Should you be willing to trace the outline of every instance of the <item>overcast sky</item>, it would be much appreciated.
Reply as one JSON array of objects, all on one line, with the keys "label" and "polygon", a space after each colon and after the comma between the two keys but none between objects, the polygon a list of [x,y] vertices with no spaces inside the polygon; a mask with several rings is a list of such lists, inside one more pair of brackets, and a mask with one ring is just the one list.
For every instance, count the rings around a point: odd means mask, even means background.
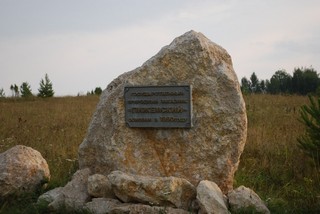
[{"label": "overcast sky", "polygon": [[269,79],[278,69],[284,69],[291,74],[295,67],[312,67],[320,73],[320,0],[171,0],[29,0],[0,0],[0,88],[4,89],[7,96],[11,96],[10,85],[15,84],[19,85],[23,82],[28,82],[31,86],[33,93],[37,94],[40,81],[47,72],[57,96],[75,95],[89,91],[98,86],[103,89],[115,78],[119,75],[140,66],[176,37],[192,29],[198,32],[202,32],[206,37],[225,48],[232,57],[234,68],[239,80],[245,76],[249,78],[254,71],[260,79]]}]

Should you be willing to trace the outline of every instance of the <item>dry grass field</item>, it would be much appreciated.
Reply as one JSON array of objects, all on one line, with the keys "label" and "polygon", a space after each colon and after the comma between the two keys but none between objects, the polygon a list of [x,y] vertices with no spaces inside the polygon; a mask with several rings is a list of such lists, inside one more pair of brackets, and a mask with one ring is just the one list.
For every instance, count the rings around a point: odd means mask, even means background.
[{"label": "dry grass field", "polygon": [[51,172],[51,186],[64,185],[74,171],[77,163],[77,153],[78,147],[85,136],[92,115],[99,99],[97,96],[89,96],[85,97],[75,97],[53,98],[45,99],[35,98],[27,100],[19,99],[6,99],[0,101],[0,153],[18,144],[29,146],[39,151],[47,161]]},{"label": "dry grass field", "polygon": [[[308,98],[303,96],[245,95],[248,118],[248,135],[246,147],[242,155],[240,164],[235,176],[235,187],[242,185],[252,188],[265,200],[272,213],[320,213],[320,170],[315,167],[313,161],[304,154],[297,146],[296,138],[304,133],[304,126],[298,121],[300,105],[308,104]],[[18,144],[29,146],[39,151],[48,162],[52,176],[49,185],[49,189],[58,186],[62,186],[66,183],[77,168],[77,150],[84,137],[99,98],[96,96],[70,97],[43,99],[35,98],[27,100],[19,99],[0,99],[0,153]],[[16,201],[0,201],[0,213],[42,213],[31,204],[38,195]]]},{"label": "dry grass field", "polygon": [[304,125],[299,122],[300,114],[300,106],[304,104],[309,104],[308,98],[304,96],[259,95],[249,95],[245,97],[247,109],[248,123],[248,134],[246,146],[241,158],[240,165],[235,177],[235,186],[244,185],[254,189],[266,202],[272,213],[320,213],[320,170],[316,168],[314,162],[301,151],[297,145],[297,137],[304,133]]}]

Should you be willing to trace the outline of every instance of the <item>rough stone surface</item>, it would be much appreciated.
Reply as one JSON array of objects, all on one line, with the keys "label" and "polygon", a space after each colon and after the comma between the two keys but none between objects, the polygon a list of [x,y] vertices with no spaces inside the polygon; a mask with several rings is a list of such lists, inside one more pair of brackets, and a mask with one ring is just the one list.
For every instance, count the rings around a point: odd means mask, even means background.
[{"label": "rough stone surface", "polygon": [[[79,160],[80,168],[89,167],[93,172],[106,175],[115,170],[136,174],[155,176],[172,176],[184,178],[196,186],[201,180],[210,180],[216,182],[221,189],[225,193],[232,189],[234,173],[238,167],[239,159],[244,147],[247,131],[247,121],[244,101],[242,96],[237,78],[232,66],[232,60],[226,50],[212,42],[200,33],[190,31],[175,39],[170,45],[161,48],[160,52],[136,69],[121,75],[109,84],[102,94],[95,113],[89,127],[87,135],[79,148]],[[191,85],[193,108],[192,113],[193,127],[189,129],[178,128],[174,129],[130,128],[125,125],[124,86],[131,86],[150,85]]]},{"label": "rough stone surface", "polygon": [[95,175],[91,175],[88,179],[88,191],[89,195],[98,198],[115,198],[115,196],[112,190],[111,184],[106,176],[99,174],[93,174]]},{"label": "rough stone surface", "polygon": [[249,209],[254,209],[258,212],[260,213],[269,214],[270,212],[266,206],[257,194],[252,190],[246,187],[242,186],[239,187],[229,192],[228,195],[229,205],[231,209],[231,211],[236,211],[240,209],[251,208]]},{"label": "rough stone surface", "polygon": [[37,201],[38,204],[45,203],[45,204],[49,204],[58,198],[62,193],[63,187],[59,187],[57,188],[56,188],[46,192],[40,196],[39,197]]},{"label": "rough stone surface", "polygon": [[152,206],[140,204],[123,204],[123,205],[116,207],[112,210],[111,211],[110,213],[115,214],[120,214],[118,213],[124,214],[128,214],[126,213],[133,214],[142,214],[140,213],[147,214],[163,213],[168,214],[189,214],[191,213],[184,210],[168,207],[164,207]]},{"label": "rough stone surface", "polygon": [[66,186],[64,186],[62,190],[62,194],[59,194],[57,198],[52,202],[49,204],[49,208],[53,210],[58,210],[61,206],[65,206],[66,209],[74,211],[75,210],[81,210],[83,207],[91,198],[87,190],[88,180],[90,173],[90,169],[86,168],[87,169],[78,170],[73,176],[71,181],[66,184]]},{"label": "rough stone surface", "polygon": [[110,213],[113,209],[121,204],[121,202],[115,199],[105,198],[93,198],[92,201],[89,202],[85,204],[84,210],[87,210],[91,213],[96,214],[103,214]]},{"label": "rough stone surface", "polygon": [[5,197],[9,195],[14,194],[18,195],[24,193],[33,192],[33,191],[49,181],[50,177],[50,173],[48,165],[46,161],[39,152],[29,147],[21,145],[17,145],[6,151],[0,154],[0,198]]},{"label": "rough stone surface", "polygon": [[197,199],[200,207],[200,211],[199,214],[228,214],[229,212],[225,203],[223,193],[222,193],[220,188],[213,182],[205,180],[206,181],[201,181],[197,187]]},{"label": "rough stone surface", "polygon": [[93,201],[86,204],[86,210],[94,214],[107,214],[105,213],[112,214],[142,214],[140,213],[147,214],[161,213],[172,214],[189,214],[191,213],[184,210],[167,207],[162,207],[152,206],[140,204],[136,204],[122,203],[114,199],[100,198],[95,198],[92,200]]},{"label": "rough stone surface", "polygon": [[166,206],[173,207],[182,208],[187,210],[190,206],[193,199],[194,200],[196,196],[196,190],[194,186],[190,183],[184,179],[173,177],[156,177],[144,176],[132,175],[128,174],[118,171],[113,171],[108,177],[112,185],[112,189],[117,197],[124,202],[136,202],[148,204],[154,206]]}]

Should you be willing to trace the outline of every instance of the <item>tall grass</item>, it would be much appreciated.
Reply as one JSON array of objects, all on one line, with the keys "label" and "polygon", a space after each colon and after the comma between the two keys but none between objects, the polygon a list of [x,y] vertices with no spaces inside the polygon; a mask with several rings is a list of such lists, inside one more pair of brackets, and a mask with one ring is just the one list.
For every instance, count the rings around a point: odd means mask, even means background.
[{"label": "tall grass", "polygon": [[[245,97],[248,119],[248,134],[247,143],[241,158],[239,168],[235,176],[235,186],[244,185],[253,189],[265,200],[272,213],[320,213],[320,175],[312,160],[303,153],[297,146],[296,138],[304,133],[303,123],[298,122],[300,105],[308,104],[308,97],[298,96],[249,95]],[[0,99],[0,153],[18,144],[29,146],[39,151],[48,162],[52,176],[48,188],[65,185],[77,167],[77,157],[78,147],[84,137],[99,97],[93,96],[86,97],[71,97],[42,99],[34,98],[29,100],[17,99]],[[8,210],[12,211],[14,206],[20,205],[20,208],[15,207],[18,213],[22,210],[31,210],[30,214],[35,211],[34,207],[30,207],[29,203],[16,203],[0,202],[0,213]],[[32,201],[37,197],[32,197]]]},{"label": "tall grass", "polygon": [[85,135],[92,115],[98,100],[98,96],[90,96],[86,97],[75,97],[53,98],[44,99],[34,98],[26,100],[20,99],[5,99],[0,101],[0,153],[18,144],[29,146],[39,151],[48,163],[51,174],[50,186],[57,186],[64,185],[73,173],[77,164],[77,150]]},{"label": "tall grass", "polygon": [[248,134],[247,141],[235,179],[235,185],[245,185],[255,190],[266,200],[269,207],[273,213],[320,213],[320,171],[315,166],[314,162],[301,151],[297,145],[297,137],[303,134],[305,127],[299,122],[300,112],[300,106],[304,104],[308,104],[308,98],[301,96],[248,95],[245,98],[247,108],[248,124]]}]

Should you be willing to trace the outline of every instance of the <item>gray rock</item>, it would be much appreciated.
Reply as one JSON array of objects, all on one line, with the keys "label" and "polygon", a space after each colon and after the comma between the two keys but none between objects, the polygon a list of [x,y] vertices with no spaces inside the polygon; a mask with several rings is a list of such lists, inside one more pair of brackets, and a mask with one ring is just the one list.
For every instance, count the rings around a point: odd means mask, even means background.
[{"label": "gray rock", "polygon": [[118,206],[111,210],[110,213],[111,214],[128,214],[126,213],[133,214],[153,214],[157,213],[174,214],[189,214],[191,213],[185,210],[168,207],[150,206],[149,205],[137,204],[124,204],[119,206]]},{"label": "gray rock", "polygon": [[190,212],[185,211],[185,210],[167,207],[149,206],[150,205],[138,204],[122,203],[114,199],[100,198],[95,198],[92,200],[93,201],[86,204],[86,210],[94,214],[107,214],[105,213],[112,214],[142,214],[140,213],[147,214],[163,213],[167,214],[190,214]]},{"label": "gray rock", "polygon": [[62,207],[64,207],[68,210],[73,211],[81,210],[84,206],[91,198],[87,191],[88,179],[88,178],[90,174],[90,169],[86,169],[78,170],[73,176],[71,181],[66,184],[66,186],[64,186],[62,190],[62,194],[59,194],[57,198],[49,204],[49,208],[53,210],[58,210]]},{"label": "gray rock", "polygon": [[99,174],[93,174],[95,175],[91,175],[88,179],[88,192],[92,197],[101,198],[115,198],[115,196],[112,190],[111,184],[106,176]]},{"label": "gray rock", "polygon": [[260,213],[269,214],[270,212],[266,206],[257,194],[252,190],[246,187],[242,186],[239,187],[229,192],[228,195],[229,205],[231,209],[231,211],[236,211],[240,209],[242,210],[245,209],[253,209],[257,212]]},{"label": "gray rock", "polygon": [[56,188],[46,192],[40,196],[39,197],[37,201],[37,204],[49,204],[58,198],[62,193],[63,188],[61,187],[57,187],[59,188]]},{"label": "gray rock", "polygon": [[38,188],[40,188],[50,180],[50,173],[48,165],[46,161],[39,152],[29,147],[21,145],[17,145],[6,151],[0,154],[0,198],[5,197],[12,194],[19,195],[25,193],[30,193],[34,191]]},{"label": "gray rock", "polygon": [[110,213],[115,207],[120,206],[121,202],[115,199],[105,198],[93,198],[92,201],[89,202],[85,204],[84,210],[88,211],[93,214],[103,214]]},{"label": "gray rock", "polygon": [[[81,169],[89,167],[95,173],[107,175],[115,170],[136,174],[154,176],[172,176],[184,178],[196,185],[202,180],[214,180],[225,194],[232,189],[234,173],[238,167],[239,159],[244,147],[247,131],[247,122],[245,106],[238,81],[232,66],[232,60],[226,50],[212,42],[200,33],[190,31],[175,39],[170,45],[162,48],[159,53],[134,70],[123,74],[109,84],[102,94],[86,136],[79,148],[79,164]],[[129,85],[133,86],[146,85],[192,85],[192,109],[193,127],[189,129],[175,128],[171,129],[129,128],[125,122],[124,87]]]},{"label": "gray rock", "polygon": [[117,197],[124,202],[135,202],[142,203],[154,206],[164,206],[182,208],[187,210],[190,206],[193,199],[194,200],[196,196],[196,190],[194,186],[190,183],[184,179],[173,177],[160,177],[142,176],[126,174],[122,172],[118,171],[113,171],[108,177],[112,185],[112,189]]},{"label": "gray rock", "polygon": [[201,181],[197,187],[197,198],[200,208],[199,214],[228,214],[229,212],[226,204],[224,200],[224,196],[217,184],[213,182],[205,180],[206,181]]}]

